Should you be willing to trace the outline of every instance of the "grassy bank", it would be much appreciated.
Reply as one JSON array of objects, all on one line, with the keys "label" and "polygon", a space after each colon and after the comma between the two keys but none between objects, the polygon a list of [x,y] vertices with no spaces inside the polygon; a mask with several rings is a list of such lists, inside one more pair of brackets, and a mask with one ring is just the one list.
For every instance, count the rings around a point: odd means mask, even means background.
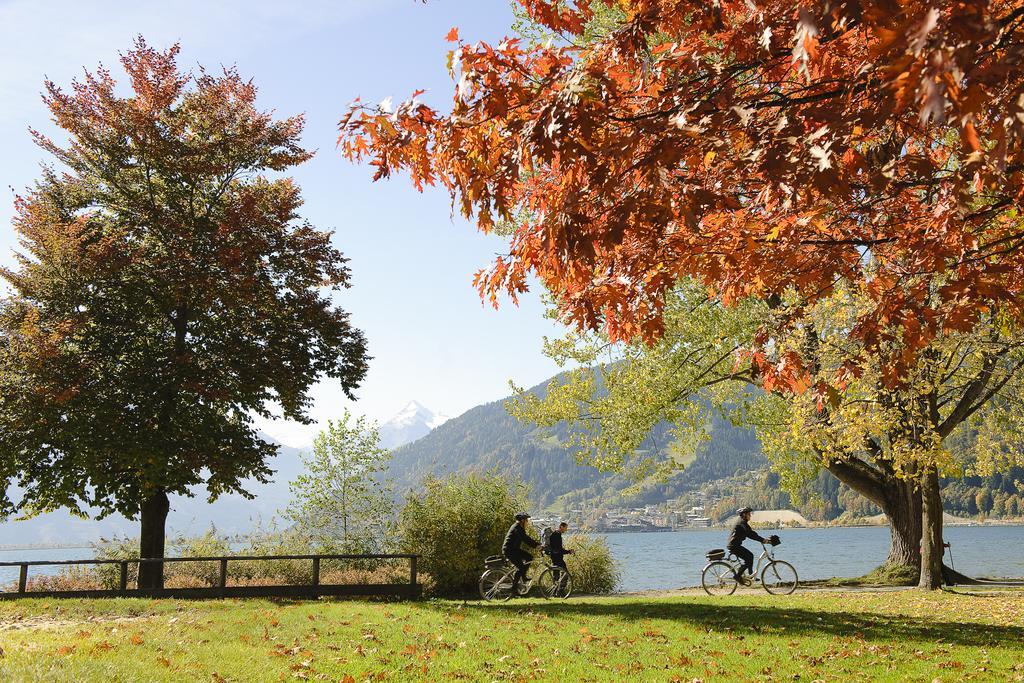
[{"label": "grassy bank", "polygon": [[527,600],[494,605],[440,601],[414,603],[122,600],[73,601],[33,600],[0,603],[0,681],[271,681],[288,680],[377,681],[436,680],[741,680],[1024,680],[1019,654],[1024,646],[1024,592],[993,595],[893,593],[804,592],[782,599],[757,594],[718,599],[696,596],[669,598],[581,598],[562,603]]}]

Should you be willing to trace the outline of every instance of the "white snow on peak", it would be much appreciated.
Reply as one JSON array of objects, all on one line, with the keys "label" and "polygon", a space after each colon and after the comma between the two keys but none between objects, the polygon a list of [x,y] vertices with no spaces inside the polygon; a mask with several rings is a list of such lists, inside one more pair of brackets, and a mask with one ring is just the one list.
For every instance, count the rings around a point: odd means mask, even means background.
[{"label": "white snow on peak", "polygon": [[417,401],[414,400],[409,402],[406,406],[389,421],[389,423],[396,424],[410,424],[418,420],[428,423],[436,415]]},{"label": "white snow on peak", "polygon": [[408,403],[395,416],[380,427],[381,444],[387,448],[394,448],[422,437],[441,424],[448,420],[448,416],[434,412],[417,401],[413,400]]}]

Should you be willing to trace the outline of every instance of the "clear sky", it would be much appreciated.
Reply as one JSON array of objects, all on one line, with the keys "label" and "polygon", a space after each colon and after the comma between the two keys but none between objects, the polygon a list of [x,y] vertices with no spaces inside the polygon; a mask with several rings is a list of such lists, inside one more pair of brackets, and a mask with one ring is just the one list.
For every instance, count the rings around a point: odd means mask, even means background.
[{"label": "clear sky", "polygon": [[[558,370],[540,351],[543,335],[558,335],[558,329],[546,319],[536,290],[516,307],[507,302],[497,311],[483,305],[471,285],[472,274],[504,249],[500,239],[483,236],[453,212],[443,190],[418,194],[404,176],[372,184],[368,168],[349,165],[336,151],[337,123],[352,98],[379,101],[392,94],[396,102],[425,87],[424,101],[446,109],[453,88],[444,64],[449,45],[443,38],[456,25],[464,39],[496,41],[508,33],[512,21],[508,0],[307,0],[292,2],[257,0],[178,0],[174,2],[49,0],[0,0],[0,252],[0,262],[9,263],[16,242],[10,225],[13,193],[33,183],[45,154],[31,143],[27,127],[53,130],[39,96],[45,76],[65,86],[86,67],[117,66],[117,53],[128,48],[139,33],[157,48],[181,42],[180,66],[235,64],[259,86],[261,106],[284,115],[306,112],[305,144],[318,154],[295,173],[305,196],[304,216],[320,228],[335,230],[334,242],[350,258],[354,286],[338,299],[367,336],[373,361],[352,410],[384,422],[411,399],[451,416],[506,395],[508,379],[529,387]],[[337,416],[347,404],[335,383],[321,383],[315,390],[314,420]],[[259,426],[286,444],[300,446],[310,442],[315,429],[279,421]]]}]

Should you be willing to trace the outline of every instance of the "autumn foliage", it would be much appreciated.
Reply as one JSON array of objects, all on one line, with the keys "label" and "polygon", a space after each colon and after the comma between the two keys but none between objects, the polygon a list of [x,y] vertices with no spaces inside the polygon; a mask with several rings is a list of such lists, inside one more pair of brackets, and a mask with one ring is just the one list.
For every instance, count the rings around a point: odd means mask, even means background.
[{"label": "autumn foliage", "polygon": [[[1017,0],[903,0],[725,0],[709,3],[681,0],[518,0],[526,14],[557,37],[537,44],[510,37],[496,45],[464,42],[453,30],[450,63],[457,85],[447,114],[413,98],[393,108],[355,104],[341,122],[340,147],[349,159],[369,159],[379,178],[405,170],[418,188],[439,183],[449,191],[456,205],[485,231],[513,224],[509,252],[476,276],[482,296],[522,293],[532,273],[556,296],[564,320],[583,328],[604,328],[613,340],[656,340],[662,333],[665,296],[681,278],[695,278],[725,300],[795,293],[804,304],[816,301],[842,280],[857,284],[872,302],[850,331],[869,352],[884,355],[894,382],[920,349],[943,332],[970,330],[985,311],[1020,319],[1024,268],[1024,226],[1017,211],[1024,183],[1024,7]],[[806,380],[798,357],[775,357],[764,347],[749,350],[768,372],[798,391]],[[613,29],[595,35],[591,25],[595,10],[622,11]],[[858,372],[854,360],[843,372]]]}]

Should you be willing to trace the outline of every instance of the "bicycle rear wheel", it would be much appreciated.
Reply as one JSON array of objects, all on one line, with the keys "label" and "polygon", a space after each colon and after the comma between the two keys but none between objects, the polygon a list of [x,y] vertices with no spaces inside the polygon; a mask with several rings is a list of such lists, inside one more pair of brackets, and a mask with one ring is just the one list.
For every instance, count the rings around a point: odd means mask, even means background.
[{"label": "bicycle rear wheel", "polygon": [[794,592],[798,584],[798,576],[794,566],[785,561],[775,560],[765,566],[761,574],[761,584],[767,592],[774,595],[788,595]]},{"label": "bicycle rear wheel", "polygon": [[508,601],[512,596],[514,579],[510,571],[499,569],[490,569],[483,573],[479,581],[479,590],[481,598],[485,600],[493,600]]},{"label": "bicycle rear wheel", "polygon": [[542,596],[546,598],[552,598],[563,599],[568,598],[572,591],[572,578],[568,571],[563,569],[548,567],[541,575],[538,579],[538,583]]},{"label": "bicycle rear wheel", "polygon": [[733,566],[723,561],[715,561],[709,563],[702,572],[701,580],[703,589],[710,595],[715,596],[731,595],[737,588],[737,582]]}]

